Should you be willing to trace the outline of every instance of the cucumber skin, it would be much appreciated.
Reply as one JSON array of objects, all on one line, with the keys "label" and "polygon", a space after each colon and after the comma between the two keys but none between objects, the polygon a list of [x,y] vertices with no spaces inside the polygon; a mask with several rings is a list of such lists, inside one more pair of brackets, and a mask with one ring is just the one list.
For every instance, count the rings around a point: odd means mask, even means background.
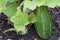
[{"label": "cucumber skin", "polygon": [[35,25],[36,24],[35,26],[39,36],[44,39],[48,39],[51,35],[52,31],[52,23],[48,9],[48,7],[44,6],[42,6],[38,8],[35,10],[36,20],[36,21]]}]

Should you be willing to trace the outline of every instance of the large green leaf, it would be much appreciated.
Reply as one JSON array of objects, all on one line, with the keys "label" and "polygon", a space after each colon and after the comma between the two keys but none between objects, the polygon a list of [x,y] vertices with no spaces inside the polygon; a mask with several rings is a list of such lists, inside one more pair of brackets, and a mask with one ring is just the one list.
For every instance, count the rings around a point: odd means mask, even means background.
[{"label": "large green leaf", "polygon": [[6,0],[0,0],[0,11],[1,13],[4,8]]},{"label": "large green leaf", "polygon": [[11,4],[8,6],[6,8],[3,12],[4,13],[9,17],[13,16],[13,14],[14,16],[17,10],[17,5],[18,4],[14,3],[12,4]]},{"label": "large green leaf", "polygon": [[[21,32],[21,34],[25,34],[26,32],[25,28],[26,30],[25,26],[29,24],[28,17],[28,15],[26,14],[19,13],[21,14],[17,14],[12,17],[11,18],[10,20],[14,23],[14,27],[17,32]],[[17,11],[17,13],[18,13],[18,12]]]},{"label": "large green leaf", "polygon": [[53,7],[60,6],[60,0],[45,0],[45,4],[43,5],[50,7],[55,8]]}]

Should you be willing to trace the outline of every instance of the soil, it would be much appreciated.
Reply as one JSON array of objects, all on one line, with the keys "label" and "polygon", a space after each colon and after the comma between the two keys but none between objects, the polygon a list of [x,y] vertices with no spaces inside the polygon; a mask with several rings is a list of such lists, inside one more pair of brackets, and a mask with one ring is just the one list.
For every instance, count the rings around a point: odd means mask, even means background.
[{"label": "soil", "polygon": [[0,40],[58,40],[58,39],[60,36],[60,28],[58,24],[60,23],[60,8],[58,7],[53,8],[55,9],[51,8],[48,8],[50,13],[53,24],[53,31],[51,37],[48,39],[43,39],[39,37],[35,29],[34,24],[30,25],[30,28],[27,28],[30,30],[28,30],[26,35],[20,35],[18,34],[17,36],[16,32],[12,31],[6,33],[2,32],[5,30],[13,27],[13,25],[10,21],[9,19],[8,21],[8,17],[2,13],[0,15]]}]

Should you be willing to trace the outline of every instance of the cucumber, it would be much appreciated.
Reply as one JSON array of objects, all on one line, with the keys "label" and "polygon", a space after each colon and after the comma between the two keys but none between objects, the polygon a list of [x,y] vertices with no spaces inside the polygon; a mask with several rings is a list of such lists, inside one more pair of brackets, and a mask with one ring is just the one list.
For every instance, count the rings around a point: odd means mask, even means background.
[{"label": "cucumber", "polygon": [[42,38],[47,39],[51,36],[52,30],[52,23],[48,9],[48,7],[46,6],[42,6],[40,7],[35,10],[36,20],[35,26],[39,36]]}]

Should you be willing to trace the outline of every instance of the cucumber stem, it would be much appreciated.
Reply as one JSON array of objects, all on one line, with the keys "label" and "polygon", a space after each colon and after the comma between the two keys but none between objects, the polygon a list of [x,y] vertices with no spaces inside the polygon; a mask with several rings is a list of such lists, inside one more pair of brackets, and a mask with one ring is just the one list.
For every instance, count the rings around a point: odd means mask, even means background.
[{"label": "cucumber stem", "polygon": [[4,33],[11,31],[15,31],[15,29],[13,28],[11,28],[6,30],[5,29]]}]

